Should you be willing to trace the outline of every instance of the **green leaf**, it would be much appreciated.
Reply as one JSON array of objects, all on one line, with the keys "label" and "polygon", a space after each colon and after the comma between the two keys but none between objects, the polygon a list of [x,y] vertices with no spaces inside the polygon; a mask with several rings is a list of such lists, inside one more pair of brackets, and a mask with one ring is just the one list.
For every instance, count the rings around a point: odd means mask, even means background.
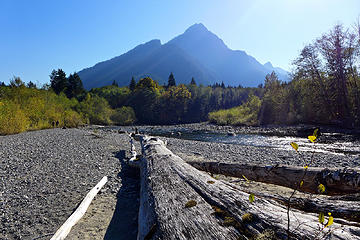
[{"label": "green leaf", "polygon": [[250,203],[254,202],[255,198],[254,194],[252,193],[249,195],[249,199]]},{"label": "green leaf", "polygon": [[323,184],[319,184],[318,187],[318,192],[320,193],[324,193],[325,191],[325,186]]},{"label": "green leaf", "polygon": [[308,136],[308,139],[313,143],[315,143],[316,139],[317,139],[316,136]]},{"label": "green leaf", "polygon": [[325,220],[325,216],[323,212],[320,212],[319,215],[319,221],[322,225],[323,224]]},{"label": "green leaf", "polygon": [[300,187],[302,187],[304,183],[303,179],[300,183]]},{"label": "green leaf", "polygon": [[243,174],[242,177],[247,181],[245,182],[250,182],[248,178],[246,178]]},{"label": "green leaf", "polygon": [[333,220],[334,220],[332,216],[330,216],[328,220],[328,224],[327,222],[326,227],[327,227],[333,224]]},{"label": "green leaf", "polygon": [[297,143],[293,142],[291,142],[290,144],[297,152],[298,150],[299,147]]},{"label": "green leaf", "polygon": [[316,128],[313,133],[313,137],[314,135],[317,139],[318,135],[318,132],[319,130],[320,129]]}]

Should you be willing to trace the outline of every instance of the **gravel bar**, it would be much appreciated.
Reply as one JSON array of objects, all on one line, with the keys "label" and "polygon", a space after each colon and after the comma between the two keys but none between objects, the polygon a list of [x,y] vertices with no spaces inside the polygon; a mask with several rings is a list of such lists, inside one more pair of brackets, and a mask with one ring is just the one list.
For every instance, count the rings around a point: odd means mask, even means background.
[{"label": "gravel bar", "polygon": [[103,193],[116,195],[121,187],[121,179],[118,175],[121,170],[121,164],[117,157],[120,150],[129,150],[128,136],[110,130],[106,131],[89,129],[49,129],[6,136],[0,136],[0,239],[49,239],[71,214],[90,189],[94,187],[105,175],[109,177],[109,181],[102,190]]},{"label": "gravel bar", "polygon": [[[115,128],[105,128],[91,127],[80,129],[52,129],[29,132],[7,136],[0,136],[0,239],[46,239],[57,230],[70,215],[91,188],[106,174],[109,178],[109,182],[101,192],[116,195],[126,189],[119,191],[122,185],[120,174],[122,168],[119,160],[120,150],[130,150],[127,134],[119,134]],[[273,165],[280,164],[304,166],[303,159],[310,160],[311,153],[303,154],[301,158],[295,151],[289,151],[272,148],[248,146],[210,142],[206,142],[160,137],[168,142],[168,148],[185,160],[236,162],[252,163],[264,165]],[[312,166],[325,167],[346,167],[351,168],[360,166],[360,160],[358,156],[348,155],[343,156],[331,154],[315,153]],[[185,125],[195,130],[199,129],[199,125]],[[132,131],[132,127],[121,127],[122,130]],[[136,147],[140,149],[139,142]],[[135,217],[132,221],[138,221]]]},{"label": "gravel bar", "polygon": [[336,168],[344,167],[349,168],[359,168],[360,164],[360,160],[359,156],[349,155],[337,155],[325,153],[316,153],[312,156],[312,152],[305,152],[300,155],[293,151],[282,150],[274,148],[249,146],[210,142],[206,142],[187,140],[172,138],[161,138],[168,142],[168,148],[186,161],[216,161],[232,163],[249,163],[261,165],[270,165],[274,166],[278,164],[285,165],[304,166],[304,160],[308,163],[312,160],[311,167]]}]

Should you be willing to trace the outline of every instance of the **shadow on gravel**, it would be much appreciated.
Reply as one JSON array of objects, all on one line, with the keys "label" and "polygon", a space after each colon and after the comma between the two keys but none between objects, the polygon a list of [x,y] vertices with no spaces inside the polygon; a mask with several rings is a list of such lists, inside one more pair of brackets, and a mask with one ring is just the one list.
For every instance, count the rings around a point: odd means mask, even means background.
[{"label": "shadow on gravel", "polygon": [[140,176],[139,169],[133,168],[129,166],[124,162],[126,158],[125,156],[125,152],[126,151],[122,150],[115,155],[119,159],[121,166],[121,171],[118,175],[121,179],[122,186],[117,194],[117,202],[114,214],[108,228],[104,238],[106,240],[120,240],[124,239],[128,240],[137,239],[138,217],[139,204],[140,184]]}]

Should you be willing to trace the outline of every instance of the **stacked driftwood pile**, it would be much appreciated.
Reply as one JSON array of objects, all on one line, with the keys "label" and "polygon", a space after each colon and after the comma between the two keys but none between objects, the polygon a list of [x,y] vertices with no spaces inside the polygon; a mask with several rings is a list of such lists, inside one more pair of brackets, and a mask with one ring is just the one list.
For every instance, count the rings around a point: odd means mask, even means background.
[{"label": "stacked driftwood pile", "polygon": [[[332,197],[330,201],[314,198],[304,199],[291,198],[290,224],[289,225],[287,206],[290,202],[269,194],[255,193],[255,201],[249,201],[249,193],[244,189],[230,183],[212,178],[208,172],[240,177],[244,175],[251,180],[281,185],[292,188],[297,185],[304,169],[278,166],[270,167],[262,167],[237,164],[207,163],[187,163],[167,149],[163,141],[152,137],[141,136],[142,157],[139,161],[141,172],[141,184],[138,239],[284,239],[288,238],[301,239],[360,239],[360,204],[356,194],[349,197]],[[315,192],[319,183],[326,185],[326,193],[331,195],[353,193],[358,193],[360,189],[360,175],[358,171],[309,169],[301,189],[302,191]],[[319,211],[331,211],[334,217],[334,223],[330,226],[323,228],[318,219]]]}]

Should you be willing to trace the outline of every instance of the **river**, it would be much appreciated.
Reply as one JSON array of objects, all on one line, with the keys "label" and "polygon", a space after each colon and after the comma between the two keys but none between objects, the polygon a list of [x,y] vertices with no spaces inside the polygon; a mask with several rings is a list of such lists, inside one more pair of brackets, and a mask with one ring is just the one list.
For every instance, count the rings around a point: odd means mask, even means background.
[{"label": "river", "polygon": [[222,132],[209,131],[205,130],[195,130],[188,128],[175,127],[169,126],[171,127],[155,128],[144,127],[146,128],[139,127],[139,131],[150,135],[167,137],[199,141],[224,143],[229,144],[235,144],[247,146],[266,147],[292,151],[294,151],[289,143],[296,142],[299,146],[300,153],[304,151],[308,152],[310,151],[328,153],[339,155],[360,155],[360,145],[359,141],[355,141],[348,139],[343,135],[336,133],[322,133],[322,134],[318,142],[312,143],[306,138],[295,137],[291,136],[274,136],[254,134],[239,134],[233,135]]}]

